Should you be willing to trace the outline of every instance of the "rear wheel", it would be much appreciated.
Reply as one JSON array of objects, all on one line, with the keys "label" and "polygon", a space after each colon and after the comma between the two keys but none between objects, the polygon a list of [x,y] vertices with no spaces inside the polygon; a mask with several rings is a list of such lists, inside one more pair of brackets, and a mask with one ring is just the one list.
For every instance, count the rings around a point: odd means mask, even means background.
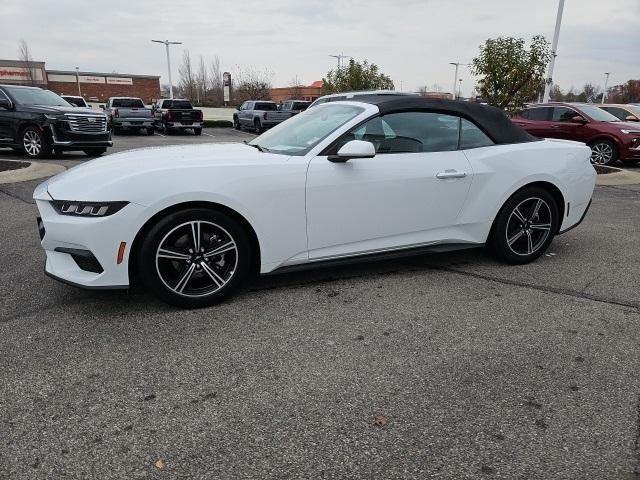
[{"label": "rear wheel", "polygon": [[195,135],[199,136],[200,135],[202,134],[202,128],[194,128],[193,130]]},{"label": "rear wheel", "polygon": [[150,136],[154,135],[154,128],[152,127],[146,127],[146,133],[149,137]]},{"label": "rear wheel", "polygon": [[189,308],[205,307],[218,303],[238,289],[248,275],[251,262],[251,253],[247,234],[237,221],[218,211],[200,208],[191,208],[169,214],[152,227],[143,240],[138,261],[138,271],[146,286],[159,298],[173,305]]},{"label": "rear wheel", "polygon": [[540,187],[528,187],[517,192],[507,201],[498,214],[489,241],[489,245],[491,249],[498,258],[508,263],[521,264],[529,263],[542,255],[552,241],[554,236],[558,229],[559,220],[559,210],[555,200],[550,193]]},{"label": "rear wheel", "polygon": [[27,127],[22,132],[22,148],[27,157],[35,159],[46,158],[50,156],[52,150],[52,146],[49,140],[42,130],[36,127]]},{"label": "rear wheel", "polygon": [[607,166],[615,164],[618,158],[618,154],[616,145],[612,141],[603,139],[601,140],[597,140],[590,145],[592,152],[591,159],[591,163],[595,165],[607,165]]}]

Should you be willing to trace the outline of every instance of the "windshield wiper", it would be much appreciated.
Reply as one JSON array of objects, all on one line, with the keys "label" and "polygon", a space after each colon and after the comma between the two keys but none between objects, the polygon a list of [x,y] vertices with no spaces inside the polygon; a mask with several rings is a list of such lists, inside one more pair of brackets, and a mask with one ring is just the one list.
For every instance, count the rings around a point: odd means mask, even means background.
[{"label": "windshield wiper", "polygon": [[252,144],[248,143],[245,139],[244,144],[255,148],[261,152],[266,152],[269,151],[265,148],[264,148],[257,144]]}]

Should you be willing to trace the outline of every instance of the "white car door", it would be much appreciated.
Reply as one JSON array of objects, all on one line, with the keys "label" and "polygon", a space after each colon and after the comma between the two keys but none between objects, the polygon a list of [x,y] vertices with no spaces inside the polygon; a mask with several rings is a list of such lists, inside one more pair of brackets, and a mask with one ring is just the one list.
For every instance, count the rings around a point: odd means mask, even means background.
[{"label": "white car door", "polygon": [[397,248],[418,246],[452,239],[451,227],[456,225],[457,219],[466,200],[473,175],[470,164],[459,146],[460,118],[432,112],[403,112],[389,114],[371,119],[340,139],[334,149],[353,139],[371,141],[377,149],[374,158],[351,159],[343,163],[332,163],[327,155],[317,156],[310,161],[307,179],[307,214],[309,255],[312,260],[383,251]]}]

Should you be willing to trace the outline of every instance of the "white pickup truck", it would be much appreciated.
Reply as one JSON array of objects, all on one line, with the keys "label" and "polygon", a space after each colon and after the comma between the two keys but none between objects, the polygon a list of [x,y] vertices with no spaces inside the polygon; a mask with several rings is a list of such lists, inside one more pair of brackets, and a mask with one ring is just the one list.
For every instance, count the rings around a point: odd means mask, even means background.
[{"label": "white pickup truck", "polygon": [[152,113],[152,109],[146,107],[140,98],[132,97],[110,97],[107,102],[104,109],[114,134],[123,129],[128,129],[138,133],[143,127],[147,135],[153,135],[154,131]]},{"label": "white pickup truck", "polygon": [[275,102],[271,101],[260,100],[252,101],[245,101],[237,110],[233,115],[233,120],[234,128],[239,129],[244,128],[252,128],[258,134],[265,130],[266,128],[274,126],[291,117],[290,112],[283,112],[279,111],[278,106]]}]

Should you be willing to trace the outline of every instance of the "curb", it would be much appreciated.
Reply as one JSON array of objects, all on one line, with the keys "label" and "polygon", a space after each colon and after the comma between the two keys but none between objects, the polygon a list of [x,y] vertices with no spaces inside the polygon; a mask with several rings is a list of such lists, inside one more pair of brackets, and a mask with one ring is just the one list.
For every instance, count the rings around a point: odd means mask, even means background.
[{"label": "curb", "polygon": [[640,172],[621,169],[613,167],[607,167],[608,170],[613,171],[613,173],[601,174],[598,175],[596,181],[596,185],[611,186],[640,184]]},{"label": "curb", "polygon": [[57,164],[51,163],[29,162],[22,160],[19,162],[26,162],[31,164],[24,168],[0,172],[0,184],[5,184],[22,182],[52,176],[66,170],[64,166]]}]

